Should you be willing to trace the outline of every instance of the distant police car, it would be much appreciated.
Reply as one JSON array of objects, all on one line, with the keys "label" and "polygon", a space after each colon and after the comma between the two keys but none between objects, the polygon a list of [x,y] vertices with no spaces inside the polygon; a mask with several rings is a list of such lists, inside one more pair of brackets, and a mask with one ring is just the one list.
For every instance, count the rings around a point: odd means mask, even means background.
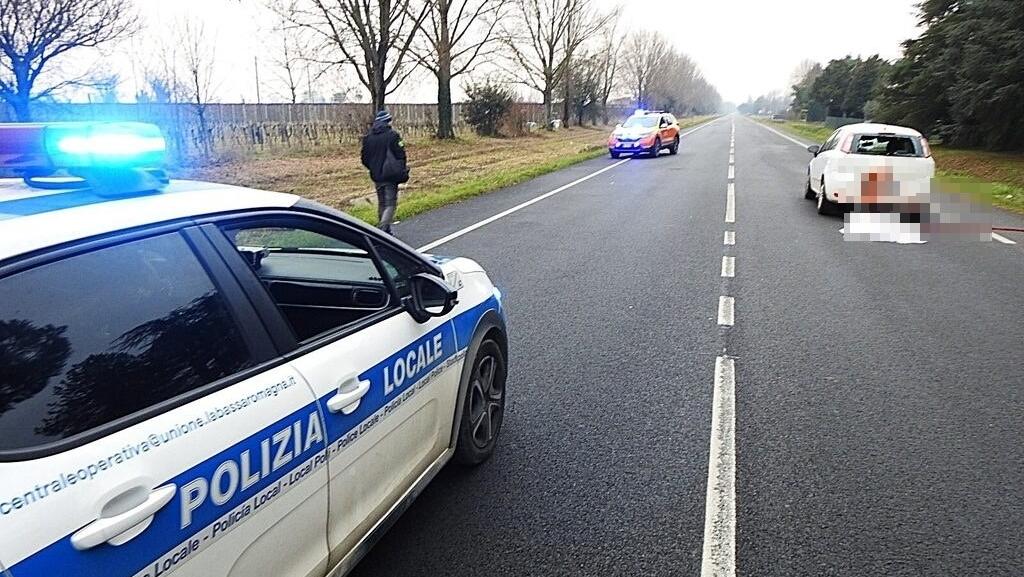
[{"label": "distant police car", "polygon": [[0,169],[24,176],[0,181],[0,567],[15,577],[308,576],[344,574],[450,458],[476,465],[493,452],[504,410],[507,344],[501,297],[479,265],[469,260],[430,258],[335,211],[291,195],[197,182],[168,182],[159,169],[165,142],[154,126],[135,124],[0,125]]},{"label": "distant police car", "polygon": [[660,111],[638,110],[623,123],[618,125],[609,137],[608,147],[611,158],[618,158],[623,154],[646,154],[653,157],[658,155],[662,149],[668,149],[670,153],[674,155],[678,153],[680,142],[680,129],[676,118],[671,114]]}]

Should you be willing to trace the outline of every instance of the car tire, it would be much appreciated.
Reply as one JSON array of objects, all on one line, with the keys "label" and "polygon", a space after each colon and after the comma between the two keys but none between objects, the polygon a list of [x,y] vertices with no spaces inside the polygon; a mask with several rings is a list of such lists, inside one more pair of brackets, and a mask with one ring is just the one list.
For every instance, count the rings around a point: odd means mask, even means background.
[{"label": "car tire", "polygon": [[659,136],[655,141],[653,146],[649,153],[650,157],[654,158],[658,156],[662,148],[662,144]]},{"label": "car tire", "polygon": [[680,140],[679,136],[676,136],[673,143],[669,149],[671,155],[677,155],[679,150]]},{"label": "car tire", "polygon": [[828,200],[826,196],[826,189],[824,183],[822,183],[820,193],[816,195],[817,201],[817,210],[818,214],[826,216],[834,216],[839,214],[838,206],[834,203]]},{"label": "car tire", "polygon": [[810,179],[809,176],[805,186],[805,194],[804,198],[810,200],[816,199],[817,195],[813,190],[810,183]]},{"label": "car tire", "polygon": [[618,159],[620,156],[621,155],[617,152],[613,151],[609,151],[610,157],[613,159]]},{"label": "car tire", "polygon": [[454,456],[455,462],[464,465],[473,466],[481,464],[493,454],[500,431],[504,413],[507,370],[505,358],[499,345],[490,338],[481,342],[474,359],[465,396]]}]

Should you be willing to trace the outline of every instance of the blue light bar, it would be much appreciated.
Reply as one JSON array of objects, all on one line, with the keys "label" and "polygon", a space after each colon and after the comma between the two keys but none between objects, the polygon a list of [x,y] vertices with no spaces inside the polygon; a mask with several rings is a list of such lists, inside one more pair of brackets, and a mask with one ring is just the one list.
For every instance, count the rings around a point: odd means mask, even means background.
[{"label": "blue light bar", "polygon": [[166,143],[158,127],[151,124],[132,122],[72,123],[46,125],[44,137],[45,147],[53,167],[60,168],[155,168],[163,165]]}]

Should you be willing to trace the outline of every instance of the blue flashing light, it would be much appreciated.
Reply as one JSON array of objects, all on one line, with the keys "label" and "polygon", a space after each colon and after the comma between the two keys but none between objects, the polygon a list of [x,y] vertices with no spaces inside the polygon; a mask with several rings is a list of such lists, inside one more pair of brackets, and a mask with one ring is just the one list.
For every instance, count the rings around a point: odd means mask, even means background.
[{"label": "blue flashing light", "polygon": [[44,142],[52,166],[62,168],[128,168],[137,167],[156,168],[163,164],[166,143],[158,127],[151,124],[132,122],[98,122],[94,123],[72,123],[47,125],[45,131]]}]

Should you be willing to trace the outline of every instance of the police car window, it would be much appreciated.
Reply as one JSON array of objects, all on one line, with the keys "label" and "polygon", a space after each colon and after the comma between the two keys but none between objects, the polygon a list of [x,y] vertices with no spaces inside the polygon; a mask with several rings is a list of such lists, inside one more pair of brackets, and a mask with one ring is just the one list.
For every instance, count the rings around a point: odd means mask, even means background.
[{"label": "police car window", "polygon": [[425,272],[430,273],[436,272],[421,262],[411,258],[385,244],[375,242],[374,247],[381,259],[384,270],[394,286],[400,299],[409,296],[410,292],[408,279],[416,274]]},{"label": "police car window", "polygon": [[623,123],[623,127],[628,128],[652,128],[658,125],[658,117],[652,116],[631,116]]},{"label": "police car window", "polygon": [[350,325],[388,308],[390,304],[390,295],[372,256],[356,244],[331,235],[299,226],[236,225],[226,228],[225,232],[262,283],[300,341],[305,341]]},{"label": "police car window", "polygon": [[181,235],[169,234],[81,254],[0,279],[0,451],[27,448],[84,432],[227,376],[255,363],[220,293]]}]

